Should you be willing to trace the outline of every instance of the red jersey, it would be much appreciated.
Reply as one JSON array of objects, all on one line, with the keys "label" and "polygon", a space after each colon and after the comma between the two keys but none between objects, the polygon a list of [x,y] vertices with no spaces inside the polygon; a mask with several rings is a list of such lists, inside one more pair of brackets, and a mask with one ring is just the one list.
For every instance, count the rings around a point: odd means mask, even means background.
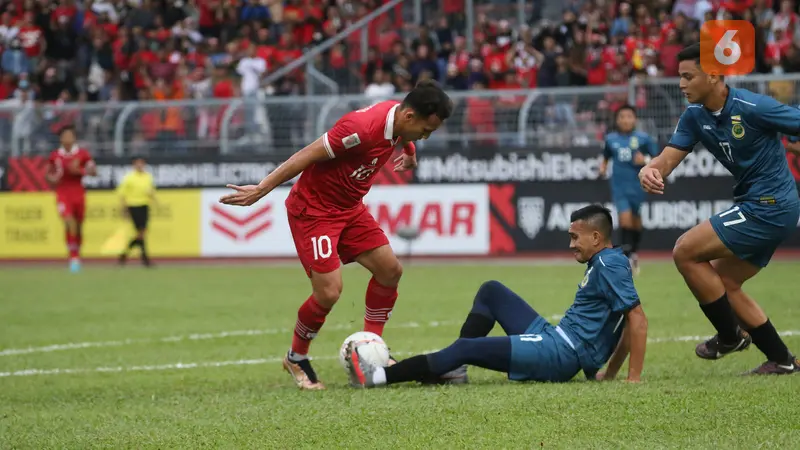
[{"label": "red jersey", "polygon": [[362,205],[362,199],[369,192],[376,174],[392,155],[401,138],[394,138],[394,116],[400,102],[394,101],[385,101],[346,114],[322,137],[325,148],[331,159],[326,161],[313,164],[304,170],[298,181],[292,188],[292,194],[308,207],[318,213],[350,211]]},{"label": "red jersey", "polygon": [[42,44],[44,40],[44,35],[41,29],[34,25],[29,26],[24,26],[20,28],[18,34],[22,48],[28,57],[34,58],[39,56],[41,54]]},{"label": "red jersey", "polygon": [[49,158],[49,170],[61,172],[63,174],[55,188],[56,193],[60,195],[84,195],[85,189],[82,183],[83,175],[71,173],[67,168],[74,164],[78,163],[78,167],[82,172],[89,166],[94,164],[93,159],[88,151],[74,145],[71,150],[68,151],[62,147],[52,152]]}]

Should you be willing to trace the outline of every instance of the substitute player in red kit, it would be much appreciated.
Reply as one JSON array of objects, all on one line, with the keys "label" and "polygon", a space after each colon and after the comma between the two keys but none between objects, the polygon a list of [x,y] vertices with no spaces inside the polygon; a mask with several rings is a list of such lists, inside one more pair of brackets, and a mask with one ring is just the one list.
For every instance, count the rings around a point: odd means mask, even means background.
[{"label": "substitute player in red kit", "polygon": [[220,203],[243,206],[251,205],[285,182],[303,172],[286,200],[288,220],[299,258],[311,280],[312,294],[299,309],[291,348],[284,360],[284,366],[301,389],[324,389],[307,357],[310,343],[323,326],[325,319],[340,296],[343,288],[340,265],[356,261],[373,274],[367,288],[364,330],[381,335],[398,296],[398,284],[402,274],[402,268],[384,232],[366,208],[362,200],[371,188],[375,174],[390,159],[396,147],[403,145],[403,154],[395,159],[394,171],[405,171],[417,167],[414,141],[427,138],[452,114],[453,105],[446,93],[434,82],[424,81],[419,83],[401,102],[385,101],[344,115],[328,132],[290,158],[257,185],[243,186],[227,185],[237,192],[221,197]]},{"label": "substitute player in red kit", "polygon": [[82,241],[82,227],[85,211],[85,189],[82,183],[83,175],[96,176],[96,164],[88,151],[77,146],[75,129],[71,126],[66,126],[60,130],[59,136],[61,146],[50,154],[48,170],[46,174],[47,181],[53,186],[55,191],[58,211],[65,223],[66,241],[69,253],[71,271],[76,272],[80,271],[80,249]]}]

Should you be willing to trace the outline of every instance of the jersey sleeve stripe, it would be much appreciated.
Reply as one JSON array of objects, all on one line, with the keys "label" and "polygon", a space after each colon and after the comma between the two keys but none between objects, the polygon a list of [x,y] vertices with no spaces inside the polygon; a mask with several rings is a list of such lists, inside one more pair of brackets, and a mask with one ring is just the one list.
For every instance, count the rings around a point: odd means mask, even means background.
[{"label": "jersey sleeve stripe", "polygon": [[694,146],[688,147],[690,146],[683,146],[672,143],[668,143],[665,147],[671,147],[681,151],[688,152],[692,150],[693,150]]},{"label": "jersey sleeve stripe", "polygon": [[333,151],[329,141],[328,134],[327,132],[323,134],[323,144],[326,151],[332,160],[335,158],[335,154]]}]

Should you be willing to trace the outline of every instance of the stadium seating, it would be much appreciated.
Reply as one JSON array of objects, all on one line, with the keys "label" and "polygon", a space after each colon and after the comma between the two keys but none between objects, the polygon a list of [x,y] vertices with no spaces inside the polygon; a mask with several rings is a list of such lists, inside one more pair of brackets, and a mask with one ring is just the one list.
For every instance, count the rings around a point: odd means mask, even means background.
[{"label": "stadium seating", "polygon": [[[515,142],[525,96],[501,94],[508,89],[626,86],[632,81],[677,75],[676,54],[685,44],[698,41],[698,25],[704,19],[741,17],[757,22],[758,50],[757,73],[786,73],[800,71],[796,12],[775,2],[713,2],[686,0],[638,3],[583,1],[561,11],[550,2],[526,2],[520,11],[519,2],[476,0],[472,22],[467,20],[464,0],[406,2],[371,21],[363,31],[352,33],[314,59],[315,74],[306,74],[305,65],[269,85],[262,82],[269,74],[368,15],[384,2],[376,0],[329,2],[262,0],[130,1],[117,3],[110,0],[39,2],[17,0],[2,2],[0,22],[0,127],[22,146],[21,151],[45,151],[53,145],[53,130],[80,117],[79,129],[93,132],[96,151],[111,151],[111,141],[127,141],[125,152],[159,141],[174,151],[176,140],[195,148],[201,139],[214,148],[234,130],[239,135],[258,135],[254,131],[270,132],[273,146],[291,150],[328,124],[318,118],[324,105],[284,107],[286,96],[301,95],[311,86],[314,94],[361,94],[368,102],[404,93],[419,79],[436,78],[452,91],[476,93],[459,103],[467,107],[457,126],[476,130],[482,140]],[[583,91],[573,101],[564,93],[537,101],[532,125],[575,124],[603,122],[615,107],[629,100],[644,108],[661,107],[651,99],[665,94],[638,89],[624,92]],[[247,121],[228,107],[232,99],[257,97],[265,103]],[[140,100],[135,112],[123,113],[122,100]],[[175,101],[189,102],[206,101],[206,107],[181,108]],[[17,113],[25,105],[44,105],[40,112]],[[113,123],[120,118],[136,124],[133,130]],[[660,121],[668,123],[674,119],[671,114]],[[331,118],[343,111],[326,111]],[[586,133],[602,134],[603,127]],[[778,84],[764,89],[783,89]],[[474,26],[467,37],[468,22]]]}]

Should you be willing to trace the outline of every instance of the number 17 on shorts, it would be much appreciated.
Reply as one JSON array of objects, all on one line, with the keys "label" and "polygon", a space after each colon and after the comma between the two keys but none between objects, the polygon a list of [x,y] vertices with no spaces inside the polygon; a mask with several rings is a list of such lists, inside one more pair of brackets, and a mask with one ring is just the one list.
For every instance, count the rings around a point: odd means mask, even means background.
[{"label": "number 17 on shorts", "polygon": [[751,73],[755,67],[755,31],[753,26],[750,22],[742,20],[715,20],[702,23],[700,34],[700,65],[703,72],[710,75],[745,75]]}]

